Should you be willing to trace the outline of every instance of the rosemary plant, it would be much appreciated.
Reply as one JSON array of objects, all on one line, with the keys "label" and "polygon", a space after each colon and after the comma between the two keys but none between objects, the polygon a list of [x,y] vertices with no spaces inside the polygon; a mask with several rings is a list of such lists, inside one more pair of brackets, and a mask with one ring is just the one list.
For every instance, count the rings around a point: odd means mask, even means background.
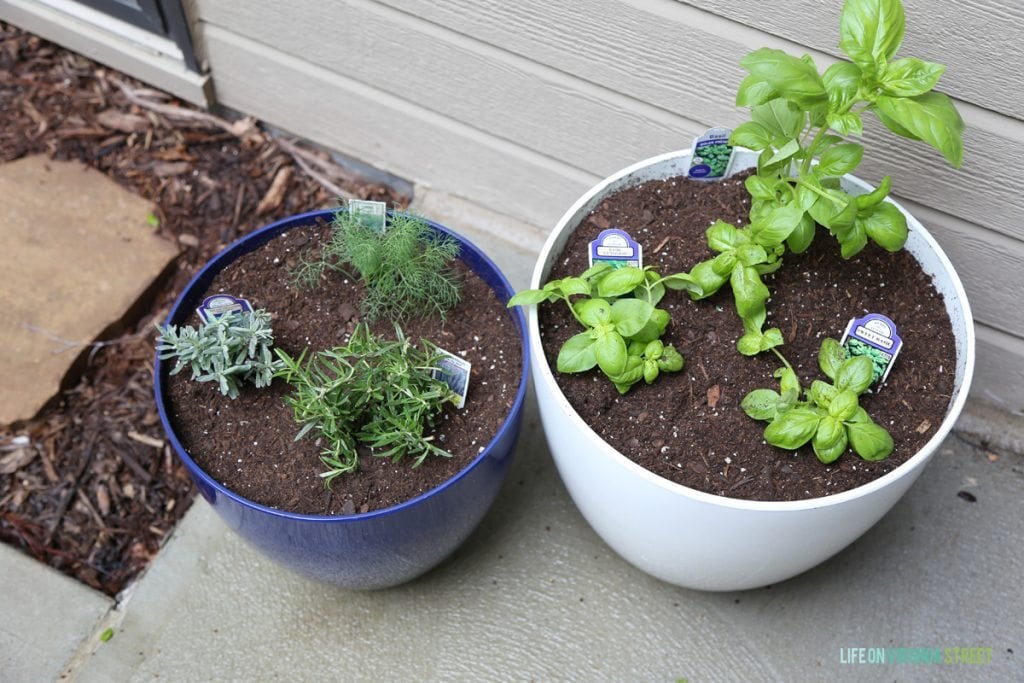
[{"label": "rosemary plant", "polygon": [[457,403],[458,397],[443,381],[434,377],[433,372],[441,355],[430,342],[424,341],[422,349],[411,344],[396,324],[396,341],[385,340],[373,335],[365,324],[360,324],[346,345],[317,352],[306,362],[304,351],[296,360],[280,349],[276,351],[284,366],[275,374],[291,384],[295,391],[285,399],[294,412],[295,420],[302,425],[296,441],[315,429],[326,444],[320,458],[328,470],[320,474],[328,485],[336,476],[358,469],[358,445],[365,445],[375,457],[389,457],[395,463],[406,457],[413,457],[413,468],[421,465],[428,455],[451,457],[449,453],[433,443],[433,436],[427,434],[446,403]]}]

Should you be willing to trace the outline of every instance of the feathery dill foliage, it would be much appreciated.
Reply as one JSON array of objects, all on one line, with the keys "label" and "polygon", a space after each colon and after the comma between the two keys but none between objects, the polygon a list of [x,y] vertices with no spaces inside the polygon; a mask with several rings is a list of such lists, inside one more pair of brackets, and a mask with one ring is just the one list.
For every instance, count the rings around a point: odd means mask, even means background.
[{"label": "feathery dill foliage", "polygon": [[283,366],[276,374],[293,386],[294,392],[285,398],[301,428],[296,441],[315,429],[326,443],[320,459],[328,469],[320,475],[328,486],[335,477],[358,469],[358,445],[368,446],[375,457],[389,457],[394,463],[411,456],[414,468],[420,466],[428,455],[451,457],[449,453],[432,443],[433,437],[427,434],[446,403],[457,403],[458,397],[444,381],[434,378],[432,372],[442,354],[427,340],[422,349],[410,343],[396,324],[397,340],[387,340],[374,336],[365,324],[359,324],[347,345],[317,352],[305,362],[305,350],[296,360],[277,348]]},{"label": "feathery dill foliage", "polygon": [[362,317],[368,321],[384,319],[400,322],[417,316],[438,315],[442,319],[461,299],[461,284],[451,264],[461,251],[458,241],[449,235],[435,232],[421,218],[400,214],[392,214],[386,231],[381,234],[353,219],[345,209],[335,215],[331,237],[316,260],[303,258],[290,275],[299,286],[311,287],[316,285],[325,271],[329,269],[347,273],[346,266],[353,267],[366,286],[366,293],[361,305]]},{"label": "feathery dill foliage", "polygon": [[232,399],[238,397],[240,382],[250,382],[259,388],[269,386],[274,372],[283,366],[272,358],[273,335],[269,313],[263,310],[229,313],[203,324],[197,329],[190,326],[178,327],[174,325],[163,327],[157,325],[160,335],[157,348],[162,360],[176,358],[177,362],[170,374],[176,374],[188,365],[192,370],[192,379],[201,382],[216,381],[222,393]]}]

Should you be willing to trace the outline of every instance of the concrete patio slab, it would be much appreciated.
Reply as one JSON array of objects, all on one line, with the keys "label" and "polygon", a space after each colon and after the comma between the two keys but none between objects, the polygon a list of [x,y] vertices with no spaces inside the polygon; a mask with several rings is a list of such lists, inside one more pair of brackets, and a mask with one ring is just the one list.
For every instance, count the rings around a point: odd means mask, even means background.
[{"label": "concrete patio slab", "polygon": [[[98,647],[77,672],[79,681],[208,680],[630,680],[935,680],[980,681],[1019,680],[1024,637],[1021,516],[1024,463],[1018,456],[989,461],[985,452],[952,438],[905,499],[861,540],[822,566],[783,584],[740,593],[702,593],[673,587],[646,576],[609,551],[575,510],[551,464],[532,403],[524,438],[507,485],[481,527],[455,555],[431,573],[406,586],[379,592],[349,592],[311,582],[276,567],[227,531],[204,501],[198,501],[126,604],[114,638]],[[992,648],[990,664],[859,664],[849,648]],[[976,503],[957,496],[958,491],[973,493]]]},{"label": "concrete patio slab", "polygon": [[72,655],[81,649],[94,634],[113,605],[113,600],[5,545],[0,544],[0,575],[3,579],[2,618],[0,622],[0,680],[13,682],[46,681],[56,680]]}]

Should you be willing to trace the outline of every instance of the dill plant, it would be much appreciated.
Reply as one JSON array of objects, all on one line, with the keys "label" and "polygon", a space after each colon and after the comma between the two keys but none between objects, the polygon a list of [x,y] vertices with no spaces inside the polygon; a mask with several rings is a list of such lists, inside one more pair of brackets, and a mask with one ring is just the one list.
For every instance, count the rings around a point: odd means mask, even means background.
[{"label": "dill plant", "polygon": [[307,361],[305,351],[295,359],[280,349],[276,351],[284,366],[274,375],[283,378],[295,389],[284,401],[293,409],[295,421],[302,425],[295,439],[299,440],[315,429],[325,444],[320,456],[327,470],[321,473],[327,486],[335,477],[358,469],[359,445],[367,446],[375,457],[389,457],[394,463],[408,457],[413,459],[412,467],[418,467],[430,455],[450,457],[450,453],[437,446],[428,432],[447,403],[457,404],[459,398],[444,381],[434,377],[434,369],[442,355],[432,343],[423,340],[422,348],[412,345],[396,324],[396,340],[386,340],[372,334],[366,324],[359,324],[346,345],[316,352]]},{"label": "dill plant", "polygon": [[366,293],[360,305],[361,317],[370,322],[383,319],[401,322],[417,316],[437,315],[442,319],[461,300],[461,283],[451,264],[461,251],[458,241],[447,234],[435,232],[421,218],[402,214],[393,214],[385,231],[381,233],[360,223],[345,209],[335,214],[330,237],[317,258],[303,258],[292,273],[293,280],[301,286],[314,287],[327,270],[339,271],[351,277],[347,269],[351,267],[366,286]]}]

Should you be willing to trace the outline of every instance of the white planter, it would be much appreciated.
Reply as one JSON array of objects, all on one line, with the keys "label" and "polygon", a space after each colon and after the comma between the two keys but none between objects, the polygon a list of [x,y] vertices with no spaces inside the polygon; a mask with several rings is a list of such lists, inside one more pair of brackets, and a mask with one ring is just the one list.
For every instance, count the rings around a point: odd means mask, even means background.
[{"label": "white planter", "polygon": [[[616,552],[640,569],[664,581],[691,588],[717,591],[749,589],[782,581],[819,564],[854,541],[881,518],[911,486],[954,425],[965,403],[974,368],[975,338],[972,316],[961,282],[944,253],[922,225],[901,207],[908,220],[909,234],[906,248],[932,277],[944,299],[956,340],[955,384],[949,409],[939,429],[918,453],[890,473],[861,487],[828,497],[791,502],[758,502],[714,496],[668,481],[635,464],[601,439],[578,415],[561,392],[542,349],[536,307],[529,307],[528,330],[533,375],[543,426],[559,472],[573,500],[592,527]],[[547,280],[553,262],[559,257],[570,234],[605,196],[649,180],[682,175],[689,166],[689,149],[644,160],[611,176],[582,196],[560,221],[542,249],[530,286],[539,289]],[[844,190],[858,195],[873,188],[850,175],[844,179]],[[732,169],[741,170],[757,163],[754,152],[740,152]]]}]

